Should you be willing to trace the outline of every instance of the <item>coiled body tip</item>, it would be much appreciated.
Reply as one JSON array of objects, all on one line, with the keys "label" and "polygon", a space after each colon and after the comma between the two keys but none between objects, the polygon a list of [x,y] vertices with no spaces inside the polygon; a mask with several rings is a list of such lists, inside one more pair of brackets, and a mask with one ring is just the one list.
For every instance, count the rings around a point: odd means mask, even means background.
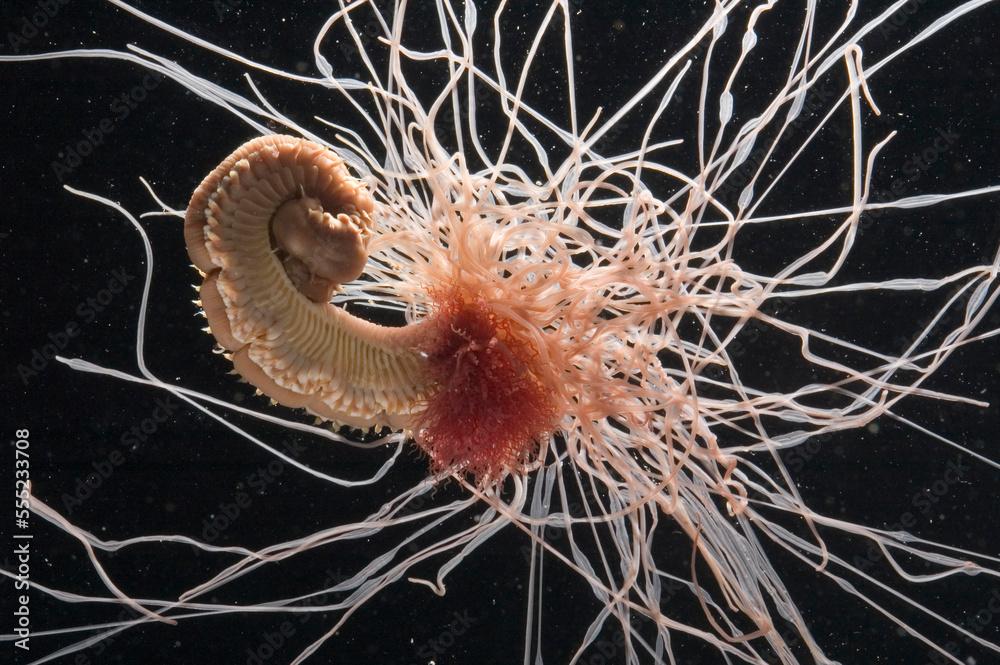
[{"label": "coiled body tip", "polygon": [[496,478],[529,459],[539,439],[554,428],[556,411],[531,360],[538,354],[481,300],[453,287],[443,291],[429,319],[401,327],[384,327],[356,317],[328,301],[340,284],[355,279],[364,270],[376,207],[369,192],[332,150],[306,140],[280,135],[251,139],[227,157],[195,190],[185,217],[185,239],[192,262],[204,275],[200,298],[213,336],[231,355],[237,373],[281,405],[303,409],[322,419],[361,428],[385,426],[410,430],[437,470],[460,469],[481,478]]}]

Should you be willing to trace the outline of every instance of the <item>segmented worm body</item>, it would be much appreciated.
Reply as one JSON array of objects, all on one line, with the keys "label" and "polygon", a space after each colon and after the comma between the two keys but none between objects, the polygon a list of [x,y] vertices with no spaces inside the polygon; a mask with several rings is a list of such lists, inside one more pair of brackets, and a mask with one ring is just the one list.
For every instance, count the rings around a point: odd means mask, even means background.
[{"label": "segmented worm body", "polygon": [[185,219],[185,238],[192,263],[205,274],[200,296],[213,336],[230,353],[237,372],[261,391],[285,406],[304,408],[321,418],[358,427],[377,425],[403,427],[427,388],[426,373],[415,347],[417,329],[383,327],[351,315],[328,302],[330,294],[340,284],[358,277],[364,266],[374,204],[365,186],[349,174],[342,160],[324,146],[287,136],[266,136],[249,141],[224,160],[194,191]]},{"label": "segmented worm body", "polygon": [[211,334],[231,355],[237,373],[275,401],[339,424],[365,428],[383,426],[409,430],[439,470],[454,468],[494,479],[529,457],[539,438],[553,428],[555,411],[531,363],[535,354],[481,298],[453,287],[442,288],[434,317],[402,327],[383,327],[352,315],[328,301],[339,285],[357,278],[364,270],[376,206],[369,192],[333,151],[307,140],[277,135],[253,139],[236,150],[205,178],[193,194],[185,218],[185,239],[192,262],[205,276],[199,293]]}]

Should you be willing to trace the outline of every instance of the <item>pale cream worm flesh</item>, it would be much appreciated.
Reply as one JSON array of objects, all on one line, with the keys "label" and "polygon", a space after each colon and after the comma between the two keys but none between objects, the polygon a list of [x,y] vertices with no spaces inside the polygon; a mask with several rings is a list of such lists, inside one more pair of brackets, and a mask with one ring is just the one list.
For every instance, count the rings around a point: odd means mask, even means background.
[{"label": "pale cream worm flesh", "polygon": [[309,141],[288,136],[272,135],[250,140],[225,159],[195,190],[186,213],[184,234],[189,254],[196,267],[205,274],[200,296],[211,331],[220,345],[231,352],[236,371],[264,393],[285,406],[304,408],[323,419],[359,427],[377,426],[406,427],[430,385],[417,347],[421,324],[395,328],[383,327],[353,316],[328,302],[338,285],[356,278],[364,270],[375,205],[370,194],[333,151]]}]

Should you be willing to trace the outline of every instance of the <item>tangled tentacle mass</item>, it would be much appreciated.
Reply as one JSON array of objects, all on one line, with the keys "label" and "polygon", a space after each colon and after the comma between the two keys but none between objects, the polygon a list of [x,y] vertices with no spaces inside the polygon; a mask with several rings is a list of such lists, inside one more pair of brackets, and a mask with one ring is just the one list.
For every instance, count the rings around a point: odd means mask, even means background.
[{"label": "tangled tentacle mass", "polygon": [[[431,461],[428,480],[387,500],[381,492],[360,495],[374,503],[366,517],[256,551],[226,551],[237,560],[175,600],[130,600],[158,616],[213,616],[235,611],[203,597],[273,563],[316,550],[341,555],[364,537],[380,550],[322,592],[335,599],[315,609],[339,617],[295,662],[318,652],[369,600],[405,579],[444,594],[447,575],[504,528],[524,535],[528,576],[523,663],[546,663],[544,561],[576,572],[599,606],[568,659],[577,663],[609,630],[623,637],[618,663],[680,662],[684,640],[699,641],[725,663],[832,663],[842,647],[814,636],[775,553],[835,586],[945,660],[962,665],[930,632],[947,630],[986,654],[1000,651],[991,641],[921,601],[914,585],[998,577],[999,558],[824,514],[806,502],[783,454],[824,436],[869,427],[881,417],[936,437],[900,407],[904,399],[987,406],[979,400],[938,390],[928,380],[958,350],[996,335],[987,318],[1000,296],[1000,254],[930,275],[915,269],[867,280],[848,268],[863,238],[863,221],[933,206],[942,214],[974,197],[996,206],[995,182],[960,191],[875,197],[879,159],[896,135],[877,124],[879,83],[938,34],[996,5],[986,0],[951,3],[903,40],[866,51],[876,33],[906,7],[905,0],[863,13],[855,1],[833,10],[814,2],[714,0],[701,24],[655,58],[651,76],[587,116],[581,113],[575,74],[580,58],[595,56],[572,41],[576,2],[545,3],[509,67],[507,2],[484,22],[474,3],[429,2],[434,21],[414,29],[406,2],[345,2],[324,24],[314,44],[314,75],[282,71],[211,44],[116,0],[112,4],[259,75],[294,81],[338,100],[329,144],[312,122],[278,112],[257,87],[243,96],[199,77],[175,62],[138,50],[70,52],[20,58],[115,57],[158,71],[268,135],[275,125],[288,134],[257,137],[233,153],[199,186],[188,209],[184,233],[191,259],[205,275],[200,297],[212,331],[241,375],[278,402],[345,425],[400,428],[370,445],[324,428],[308,430],[344,445],[375,447],[415,440]],[[885,342],[865,319],[849,334],[836,331],[846,303],[904,303],[929,293],[941,296],[903,345]],[[750,334],[783,349],[784,381],[746,371]],[[147,372],[139,380],[179,394],[206,411],[230,407],[207,395],[185,392]],[[833,204],[802,200],[797,182],[816,172]],[[998,463],[958,441],[935,437],[994,473]],[[879,575],[847,554],[859,543],[879,553]],[[364,482],[321,475],[335,486],[378,486],[396,456]],[[356,49],[358,74],[341,71],[333,42]],[[463,495],[449,503],[427,502],[446,477]],[[404,324],[385,327],[353,312],[364,308],[397,316]],[[770,262],[756,252],[794,237],[799,242]],[[832,161],[816,145],[836,129],[841,153]],[[566,102],[557,115],[543,107],[555,80]],[[90,547],[112,549],[112,544],[64,524]],[[296,596],[259,607],[278,613],[304,600]],[[816,319],[794,315],[814,302],[826,307]],[[761,33],[786,40],[780,48],[759,42]]]}]

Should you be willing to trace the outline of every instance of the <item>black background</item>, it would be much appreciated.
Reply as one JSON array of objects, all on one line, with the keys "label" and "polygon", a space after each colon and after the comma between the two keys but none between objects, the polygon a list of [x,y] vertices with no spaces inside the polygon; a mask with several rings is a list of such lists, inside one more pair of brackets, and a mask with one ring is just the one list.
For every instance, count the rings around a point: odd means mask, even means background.
[{"label": "black background", "polygon": [[[0,147],[2,295],[5,439],[18,427],[30,427],[34,492],[61,512],[80,481],[117,450],[124,462],[69,516],[74,523],[108,539],[169,532],[203,538],[207,521],[240,492],[249,492],[251,503],[215,542],[258,548],[359,518],[425,476],[425,464],[408,452],[387,479],[370,489],[340,491],[287,467],[259,493],[250,479],[273,458],[181,404],[142,442],[122,437],[153,415],[164,394],[111,379],[79,373],[51,361],[30,377],[17,370],[71,323],[79,328],[60,353],[135,373],[135,328],[144,264],[141,240],[120,215],[63,191],[61,182],[120,201],[131,212],[155,209],[137,178],[144,175],[167,202],[181,209],[200,178],[254,130],[166,79],[121,118],[114,100],[143,84],[144,70],[111,60],[69,60],[0,65],[4,119]],[[945,154],[925,169],[903,194],[960,190],[999,183],[996,46],[1000,33],[1000,4],[994,3],[965,18],[871,79],[883,116],[866,115],[868,146],[895,128],[901,132],[880,159],[874,190],[884,192],[901,169],[945,128],[959,136]],[[796,466],[796,479],[809,504],[833,516],[886,528],[908,511],[918,513],[915,534],[972,550],[1000,555],[995,518],[1000,474],[896,423],[882,420],[877,427],[832,437]],[[437,599],[424,587],[401,584],[356,614],[315,662],[427,663],[509,663],[522,661],[527,576],[521,535],[509,528],[452,572],[447,596]],[[581,118],[601,104],[609,111],[634,92],[709,12],[708,3],[572,3]],[[895,276],[939,276],[991,260],[1000,241],[996,196],[881,218],[864,232],[844,275],[867,280]],[[153,242],[155,265],[147,344],[149,366],[162,379],[262,408],[231,376],[194,315],[192,281],[178,220],[152,217],[143,223]],[[4,54],[134,44],[182,63],[194,72],[250,96],[238,67],[156,30],[108,4],[81,1],[62,3],[34,37],[9,41],[40,8],[37,2],[5,2],[0,17]],[[309,3],[146,3],[139,5],[181,29],[275,67],[312,73],[310,48],[325,11]],[[130,631],[60,663],[241,663],[287,620],[281,615],[236,615]],[[927,646],[899,636],[893,626],[780,552],[771,554],[828,655],[845,663],[931,663]],[[995,460],[1000,384],[997,340],[958,352],[928,386],[992,402],[988,409],[921,400],[902,405],[900,413]],[[899,347],[941,298],[832,300],[813,309],[785,311],[855,341]],[[171,597],[229,562],[179,545],[149,545],[103,559],[112,577],[133,596]],[[771,212],[844,205],[849,181],[843,113]],[[555,562],[548,565],[544,662],[567,663],[597,609],[590,592]],[[328,572],[353,571],[380,543],[358,542],[350,551],[324,552],[235,588],[218,601],[253,602],[317,588]],[[76,593],[104,594],[80,546],[36,517],[32,578]],[[878,574],[957,622],[968,621],[1000,588],[1000,581],[983,576],[912,588],[881,567]],[[256,435],[302,446],[301,458],[328,473],[357,478],[375,470],[385,453],[363,453],[255,424]],[[281,110],[319,131],[313,113],[350,122],[319,88],[287,84],[256,73],[253,79]],[[751,341],[742,358],[744,379],[762,385],[800,382],[801,360],[791,351]],[[113,620],[117,609],[57,603],[35,593],[32,603],[35,630]],[[938,3],[915,3],[899,27],[866,41],[868,63],[945,11]],[[748,265],[773,266],[804,237],[769,226],[744,255]],[[559,62],[545,62],[527,94],[554,113],[565,104]],[[331,626],[332,615],[316,615],[301,625],[267,662],[286,662]],[[52,167],[92,129],[113,116],[112,129],[71,174]],[[762,35],[759,50],[780,55],[792,47],[796,14],[784,14]],[[941,644],[954,639],[959,653],[985,663],[998,659],[911,612],[903,615]],[[918,497],[956,460],[969,468],[926,513]],[[136,278],[93,316],[85,303],[104,289],[117,270]],[[682,638],[675,645],[679,663],[722,663],[718,653]],[[773,73],[762,68],[737,88],[737,107],[767,89]],[[357,55],[331,47],[326,53],[338,74],[358,71]],[[452,645],[434,653],[456,612],[472,621]],[[30,653],[37,658],[67,642],[37,635]],[[532,27],[510,37],[509,51],[516,60],[534,33]],[[536,25],[540,11],[510,9],[510,24]],[[436,29],[424,8],[413,9],[414,33]],[[631,149],[637,128],[626,127],[607,148]],[[689,113],[667,121],[676,135],[695,126]],[[985,638],[1000,642],[1000,615],[980,630]],[[482,7],[480,33],[490,33],[490,8]],[[443,488],[434,501],[453,499],[455,488]],[[679,571],[686,570],[689,550],[680,549]],[[681,108],[690,108],[696,93],[687,89]],[[601,662],[592,649],[581,662]],[[12,568],[5,540],[4,568]],[[1000,326],[996,310],[987,325]]]}]

